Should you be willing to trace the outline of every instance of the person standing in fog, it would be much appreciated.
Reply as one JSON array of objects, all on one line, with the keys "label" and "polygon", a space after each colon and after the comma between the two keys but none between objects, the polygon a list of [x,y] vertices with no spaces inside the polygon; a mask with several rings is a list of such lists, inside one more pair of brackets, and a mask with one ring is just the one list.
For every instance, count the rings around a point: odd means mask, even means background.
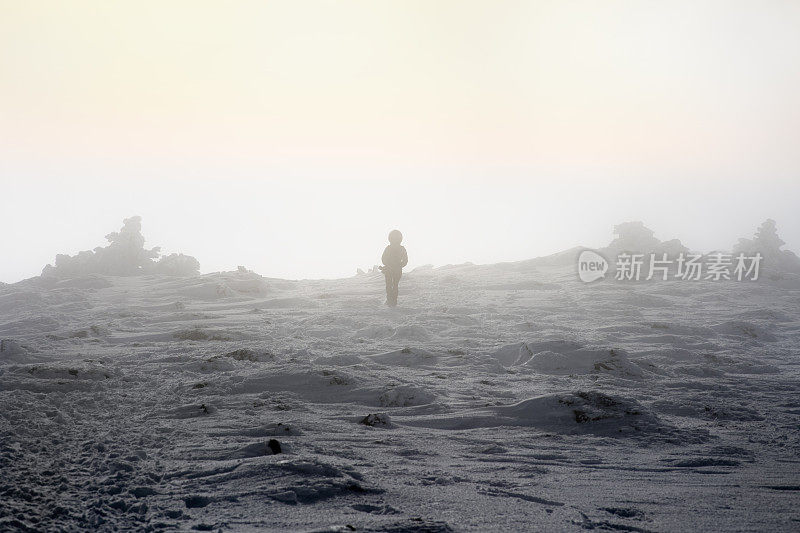
[{"label": "person standing in fog", "polygon": [[392,230],[389,234],[389,240],[390,244],[386,247],[382,255],[382,261],[383,265],[381,268],[384,274],[386,282],[386,291],[387,297],[386,304],[392,307],[397,305],[399,281],[402,275],[402,268],[406,266],[408,262],[408,258],[406,250],[401,244],[403,236],[401,232],[397,230]]}]

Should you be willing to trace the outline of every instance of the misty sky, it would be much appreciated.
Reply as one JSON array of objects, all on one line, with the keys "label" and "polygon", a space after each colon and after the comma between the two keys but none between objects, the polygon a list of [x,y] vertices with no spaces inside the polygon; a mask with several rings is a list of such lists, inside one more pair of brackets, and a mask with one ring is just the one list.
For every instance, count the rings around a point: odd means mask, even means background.
[{"label": "misty sky", "polygon": [[728,248],[771,216],[788,247],[800,253],[800,1],[547,2],[461,1],[112,2],[0,2],[0,281],[11,282],[35,275],[59,253],[72,253],[104,244],[103,235],[120,228],[123,218],[141,214],[148,245],[197,256],[203,272],[248,267],[264,275],[294,278],[346,276],[377,263],[390,228],[404,232],[411,265],[527,259],[578,245],[607,245],[614,223],[642,219],[661,239],[679,238],[692,249]]}]

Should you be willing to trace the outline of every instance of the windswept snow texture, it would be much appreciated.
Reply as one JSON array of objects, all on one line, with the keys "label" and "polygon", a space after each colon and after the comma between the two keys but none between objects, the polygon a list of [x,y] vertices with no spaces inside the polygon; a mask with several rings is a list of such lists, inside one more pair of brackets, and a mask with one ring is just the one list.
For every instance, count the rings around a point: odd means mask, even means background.
[{"label": "windswept snow texture", "polygon": [[374,272],[343,280],[293,282],[263,278],[247,271],[183,278],[152,276],[29,280],[0,289],[0,530],[111,530],[482,531],[561,530],[678,531],[787,531],[800,529],[800,281],[795,277],[767,278],[754,282],[579,282],[567,253],[562,260],[416,270],[403,277],[398,309],[383,306],[383,276]]}]

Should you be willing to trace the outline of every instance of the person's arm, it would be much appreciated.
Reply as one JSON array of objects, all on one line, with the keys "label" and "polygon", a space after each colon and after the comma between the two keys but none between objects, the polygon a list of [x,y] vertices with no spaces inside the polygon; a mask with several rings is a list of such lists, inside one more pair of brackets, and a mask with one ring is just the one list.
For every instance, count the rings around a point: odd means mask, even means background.
[{"label": "person's arm", "polygon": [[384,266],[387,266],[387,261],[389,253],[389,247],[386,247],[382,255],[381,261]]},{"label": "person's arm", "polygon": [[401,261],[401,268],[406,266],[408,262],[408,259],[407,252],[404,246],[400,249],[402,250]]}]

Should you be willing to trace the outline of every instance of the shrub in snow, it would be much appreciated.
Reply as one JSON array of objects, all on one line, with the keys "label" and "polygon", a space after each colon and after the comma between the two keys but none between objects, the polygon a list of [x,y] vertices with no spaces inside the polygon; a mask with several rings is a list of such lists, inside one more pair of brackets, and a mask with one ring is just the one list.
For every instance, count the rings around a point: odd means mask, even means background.
[{"label": "shrub in snow", "polygon": [[648,228],[640,221],[620,223],[614,227],[614,232],[615,238],[606,249],[615,255],[622,252],[646,254],[653,253],[666,253],[671,256],[684,252],[688,252],[688,249],[677,239],[662,241],[654,237],[654,232]]},{"label": "shrub in snow", "polygon": [[180,276],[193,275],[198,273],[200,266],[199,261],[194,257],[183,254],[174,253],[167,256],[162,256],[154,266],[155,273],[174,276]]},{"label": "shrub in snow", "polygon": [[49,264],[42,270],[42,275],[63,278],[77,277],[98,274],[125,276],[146,274],[189,275],[197,274],[199,270],[199,263],[195,258],[181,254],[172,254],[155,261],[160,256],[160,248],[145,249],[144,244],[145,240],[141,232],[141,217],[135,216],[123,220],[123,226],[120,231],[105,235],[110,245],[103,247],[98,247],[91,251],[83,251],[74,256],[60,254],[56,256],[55,266]]},{"label": "shrub in snow", "polygon": [[768,218],[757,230],[753,239],[741,238],[733,249],[734,256],[743,253],[748,256],[752,256],[759,252],[763,258],[762,263],[763,269],[785,271],[800,271],[800,258],[791,251],[780,249],[785,243],[777,234],[776,222]]}]

